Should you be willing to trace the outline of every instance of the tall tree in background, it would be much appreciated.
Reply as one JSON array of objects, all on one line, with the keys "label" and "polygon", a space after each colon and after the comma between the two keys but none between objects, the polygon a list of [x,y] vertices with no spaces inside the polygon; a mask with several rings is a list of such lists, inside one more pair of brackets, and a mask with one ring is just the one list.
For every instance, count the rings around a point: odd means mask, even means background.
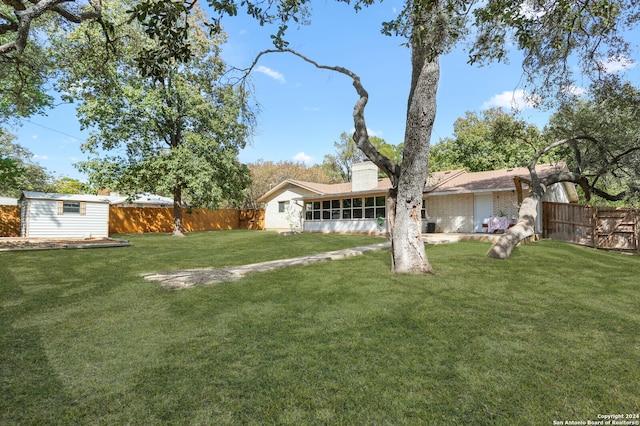
[{"label": "tall tree in background", "polygon": [[[533,96],[540,99],[561,99],[573,83],[574,62],[580,65],[579,72],[586,76],[597,77],[604,71],[603,63],[611,58],[628,58],[629,45],[624,40],[624,32],[635,25],[640,17],[640,4],[634,0],[577,2],[570,0],[558,0],[545,2],[494,0],[484,2],[447,0],[420,0],[405,2],[396,19],[382,24],[383,33],[405,37],[411,49],[412,76],[408,100],[402,165],[398,164],[380,153],[369,141],[364,111],[369,96],[358,74],[339,66],[330,67],[318,64],[294,51],[288,50],[320,68],[332,70],[350,77],[359,96],[354,111],[354,139],[362,151],[391,179],[393,187],[389,194],[393,270],[397,272],[431,272],[432,268],[427,259],[421,235],[420,211],[424,188],[428,174],[429,144],[436,114],[437,90],[440,77],[439,58],[469,36],[469,62],[479,64],[507,60],[510,49],[520,50],[524,56],[522,66]],[[279,25],[273,36],[277,50],[284,51],[288,43],[283,39],[290,20],[297,22],[306,16],[305,2],[294,0],[282,0],[266,5],[260,2],[216,2],[209,0],[210,5],[221,14],[235,15],[241,4],[263,24],[278,21]],[[372,1],[361,0],[350,3],[357,10],[374,5]]]},{"label": "tall tree in background", "polygon": [[201,12],[193,4],[189,9],[173,8],[173,4],[163,4],[169,9],[162,19],[168,32],[172,26],[186,31],[189,54],[181,56],[171,51],[176,45],[166,47],[164,39],[149,29],[148,21],[158,19],[155,9],[138,16],[143,25],[125,13],[125,3],[113,1],[104,3],[103,12],[114,24],[114,37],[111,46],[118,54],[107,61],[106,41],[101,28],[85,24],[66,38],[51,37],[56,41],[52,50],[57,54],[56,61],[64,72],[59,88],[79,103],[78,112],[82,126],[92,132],[82,149],[95,157],[80,164],[81,170],[89,174],[92,186],[112,189],[127,193],[154,192],[174,195],[174,235],[183,234],[182,211],[183,200],[193,206],[217,207],[223,203],[239,203],[245,198],[245,189],[249,184],[248,169],[238,161],[237,156],[249,137],[251,114],[246,107],[244,94],[222,80],[226,67],[219,55],[222,34],[212,38],[207,37]]},{"label": "tall tree in background", "polygon": [[442,139],[430,149],[429,166],[430,171],[442,171],[463,168],[470,172],[484,171],[526,166],[535,152],[544,146],[541,132],[536,126],[528,124],[499,108],[483,110],[480,114],[473,112],[467,112],[464,118],[459,118],[455,121],[453,137]]},{"label": "tall tree in background", "polygon": [[[324,156],[322,167],[338,182],[351,182],[353,164],[368,160],[367,156],[364,153],[357,145],[351,134],[344,132],[340,135],[340,141],[333,142],[336,150],[336,154],[328,154]],[[392,145],[387,143],[384,139],[374,136],[370,138],[371,144],[381,153],[399,164],[402,158],[402,144],[398,145]]]},{"label": "tall tree in background", "polygon": [[47,191],[49,185],[52,179],[51,175],[44,168],[32,161],[34,155],[29,150],[14,142],[15,136],[0,128],[0,196],[19,197],[22,190],[33,191]]},{"label": "tall tree in background", "polygon": [[89,193],[90,189],[87,185],[77,179],[66,177],[61,177],[56,179],[55,179],[49,184],[47,188],[47,192],[59,193],[64,194],[80,194]]},{"label": "tall tree in background", "polygon": [[52,62],[45,52],[48,41],[43,35],[43,26],[52,23],[62,28],[89,21],[100,23],[105,28],[109,25],[102,21],[102,2],[98,0],[35,1],[12,0],[0,2],[0,123],[9,121],[39,113],[52,106],[54,98],[49,94],[47,84],[55,69],[56,64]]},{"label": "tall tree in background", "polygon": [[243,205],[244,208],[255,209],[263,207],[257,201],[258,198],[283,181],[288,179],[319,183],[336,183],[336,181],[325,171],[323,167],[316,165],[308,166],[300,162],[283,161],[277,162],[260,160],[247,165],[251,175],[251,185],[248,190],[247,196]]}]

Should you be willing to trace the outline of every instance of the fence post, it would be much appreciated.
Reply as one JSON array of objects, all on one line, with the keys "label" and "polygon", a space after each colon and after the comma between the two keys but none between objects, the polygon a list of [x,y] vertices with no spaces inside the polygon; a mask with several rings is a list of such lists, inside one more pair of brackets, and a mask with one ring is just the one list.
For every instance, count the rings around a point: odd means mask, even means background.
[{"label": "fence post", "polygon": [[591,232],[593,240],[593,248],[597,249],[601,248],[598,245],[598,206],[593,206],[592,209],[593,209],[593,213],[591,215],[591,220],[593,223],[592,231]]},{"label": "fence post", "polygon": [[636,209],[633,211],[634,217],[634,232],[636,248],[637,253],[640,254],[640,210]]}]

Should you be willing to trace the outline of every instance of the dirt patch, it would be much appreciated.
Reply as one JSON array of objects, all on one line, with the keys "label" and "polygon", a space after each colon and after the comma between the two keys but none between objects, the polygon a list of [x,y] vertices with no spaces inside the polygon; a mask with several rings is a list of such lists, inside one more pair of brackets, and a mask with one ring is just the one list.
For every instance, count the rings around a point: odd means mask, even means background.
[{"label": "dirt patch", "polygon": [[131,244],[125,240],[118,240],[107,238],[75,239],[53,239],[31,238],[21,238],[9,237],[7,238],[0,238],[0,251],[23,250],[63,249],[95,248],[104,247],[117,247],[130,246]]}]

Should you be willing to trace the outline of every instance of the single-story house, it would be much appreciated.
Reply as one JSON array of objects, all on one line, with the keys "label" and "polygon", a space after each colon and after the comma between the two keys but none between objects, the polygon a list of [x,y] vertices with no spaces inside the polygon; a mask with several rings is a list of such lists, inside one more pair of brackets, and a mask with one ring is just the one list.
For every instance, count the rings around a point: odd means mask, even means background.
[{"label": "single-story house", "polygon": [[108,237],[109,225],[109,200],[105,196],[49,193],[24,191],[19,201],[21,206],[21,236],[33,238],[79,238]]},{"label": "single-story house", "polygon": [[[300,230],[304,232],[350,232],[367,233],[384,232],[388,231],[386,197],[391,185],[389,178],[379,179],[377,166],[370,162],[354,164],[352,172],[352,183],[322,184],[288,179],[277,185],[257,200],[265,204],[265,228],[273,230]],[[506,227],[517,218],[520,199],[527,194],[517,194],[516,178],[530,178],[528,169],[523,167],[491,171],[470,173],[463,169],[431,173],[425,186],[421,214],[424,230],[431,232],[458,233],[486,232]],[[573,184],[561,183],[548,188],[544,201],[577,202],[577,193]],[[560,169],[567,169],[564,164],[539,165],[536,170],[541,178]],[[540,214],[536,228],[541,229]]]}]

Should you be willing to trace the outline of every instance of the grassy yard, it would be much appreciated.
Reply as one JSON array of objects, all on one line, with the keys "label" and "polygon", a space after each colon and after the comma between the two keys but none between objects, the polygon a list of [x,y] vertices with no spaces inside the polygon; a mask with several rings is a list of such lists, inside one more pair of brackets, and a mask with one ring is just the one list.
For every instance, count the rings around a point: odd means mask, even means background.
[{"label": "grassy yard", "polygon": [[551,425],[555,421],[596,421],[599,415],[640,413],[640,257],[603,252],[547,240],[517,248],[509,262],[485,258],[489,245],[469,242],[428,247],[428,254],[438,274],[431,276],[391,276],[388,251],[343,260],[252,275],[236,282],[170,292],[140,277],[141,273],[187,268],[231,266],[379,242],[369,236],[305,235],[284,238],[272,232],[235,232],[193,233],[181,239],[163,235],[125,236],[134,246],[125,248],[0,253],[0,424],[172,424],[179,425],[264,424]]}]

